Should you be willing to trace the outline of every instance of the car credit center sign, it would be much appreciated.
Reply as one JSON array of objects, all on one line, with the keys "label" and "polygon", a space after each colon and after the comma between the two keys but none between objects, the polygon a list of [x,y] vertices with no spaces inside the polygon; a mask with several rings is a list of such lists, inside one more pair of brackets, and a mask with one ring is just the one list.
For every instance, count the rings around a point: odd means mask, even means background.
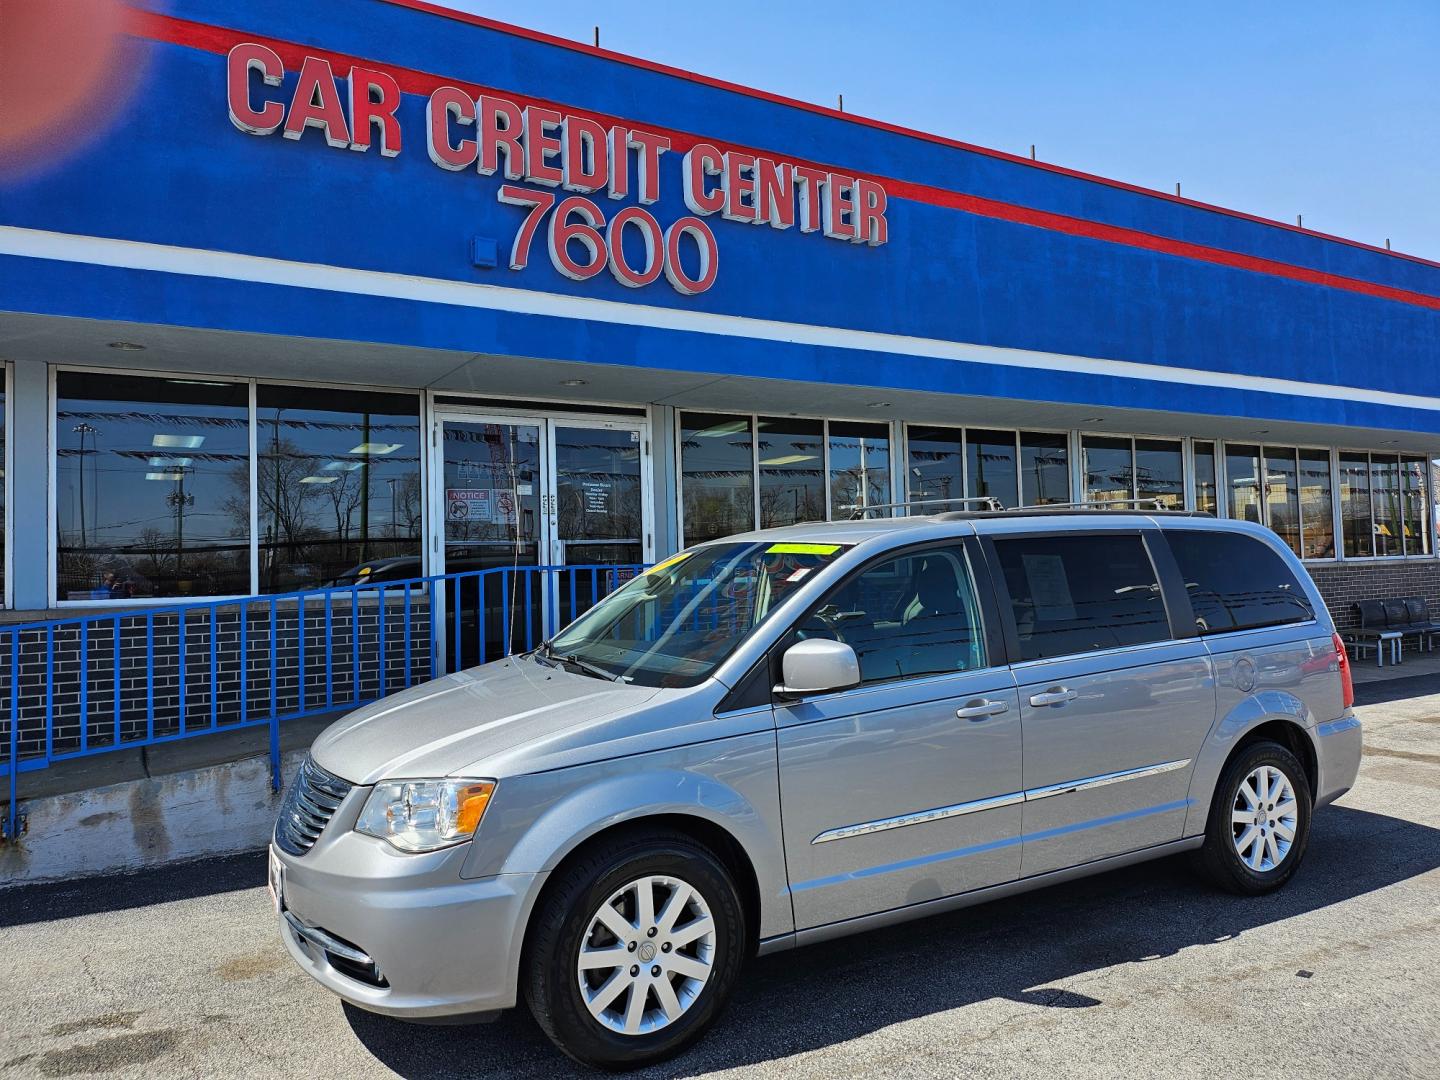
[{"label": "car credit center sign", "polygon": [[[880,182],[803,164],[696,142],[682,156],[683,199],[690,212],[664,228],[646,207],[661,200],[659,159],[672,149],[670,138],[621,123],[607,125],[582,114],[535,106],[523,107],[501,97],[441,85],[428,96],[425,137],[428,156],[439,168],[525,182],[500,184],[497,200],[524,210],[511,246],[509,268],[523,269],[542,230],[551,265],[561,274],[582,282],[607,269],[621,285],[641,289],[663,277],[682,295],[702,294],[715,283],[719,264],[717,240],[705,219],[717,213],[728,220],[824,234],[833,239],[874,246],[887,243],[886,194]],[[286,71],[278,53],[259,43],[240,43],[227,53],[227,94],[230,121],[242,132],[299,140],[309,127],[319,129],[329,146],[364,152],[374,146],[387,158],[401,154],[400,87],[389,72],[354,66],[338,81],[327,59],[305,56],[288,102],[272,98],[264,87],[280,87]],[[608,216],[594,197],[603,192],[610,200],[637,200]],[[628,229],[642,240],[643,261],[633,240],[628,254],[622,241]],[[564,197],[546,188],[575,193]]]}]

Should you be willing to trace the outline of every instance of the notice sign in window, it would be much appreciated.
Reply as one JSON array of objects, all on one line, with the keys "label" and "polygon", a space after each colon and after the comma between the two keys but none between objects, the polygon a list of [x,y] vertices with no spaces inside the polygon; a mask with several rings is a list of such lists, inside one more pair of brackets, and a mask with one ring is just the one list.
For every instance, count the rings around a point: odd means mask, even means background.
[{"label": "notice sign in window", "polygon": [[446,488],[446,516],[449,521],[503,524],[514,524],[517,520],[515,494],[509,489],[484,488]]},{"label": "notice sign in window", "polygon": [[607,482],[603,481],[581,480],[580,485],[582,493],[584,510],[586,514],[608,515],[610,511],[611,485]]}]

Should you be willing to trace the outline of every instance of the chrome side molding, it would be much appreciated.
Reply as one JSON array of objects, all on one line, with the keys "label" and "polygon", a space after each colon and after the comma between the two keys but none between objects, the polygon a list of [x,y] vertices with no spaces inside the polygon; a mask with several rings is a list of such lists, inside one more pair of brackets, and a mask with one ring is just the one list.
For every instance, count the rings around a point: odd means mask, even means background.
[{"label": "chrome side molding", "polygon": [[1191,764],[1191,759],[1180,759],[1158,764],[1104,774],[1017,792],[831,829],[821,833],[811,841],[812,845],[926,823],[1004,807],[1157,775],[1185,768]]},{"label": "chrome side molding", "polygon": [[810,843],[815,844],[886,831],[926,822],[950,818],[1021,803],[1025,800],[1023,791],[1007,794],[864,823],[831,829],[818,835]]},{"label": "chrome side molding", "polygon": [[1035,801],[1053,796],[1071,793],[1161,774],[1190,766],[1191,759],[1181,759],[1159,764],[1114,772],[1028,790],[1024,793],[1025,801]]}]

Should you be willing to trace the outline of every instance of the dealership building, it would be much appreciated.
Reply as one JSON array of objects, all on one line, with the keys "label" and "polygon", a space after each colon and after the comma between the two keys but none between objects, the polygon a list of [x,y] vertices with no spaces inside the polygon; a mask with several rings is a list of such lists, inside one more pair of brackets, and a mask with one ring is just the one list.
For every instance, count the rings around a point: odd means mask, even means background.
[{"label": "dealership building", "polygon": [[0,177],[0,357],[5,363],[4,605],[14,617],[279,593],[355,580],[507,565],[634,565],[743,529],[852,515],[856,506],[991,497],[1006,506],[1139,499],[1267,524],[1306,561],[1341,623],[1360,596],[1440,596],[1431,460],[1440,450],[1440,264],[805,103],[410,1],[177,0],[133,14],[122,55],[134,91],[62,147]]}]

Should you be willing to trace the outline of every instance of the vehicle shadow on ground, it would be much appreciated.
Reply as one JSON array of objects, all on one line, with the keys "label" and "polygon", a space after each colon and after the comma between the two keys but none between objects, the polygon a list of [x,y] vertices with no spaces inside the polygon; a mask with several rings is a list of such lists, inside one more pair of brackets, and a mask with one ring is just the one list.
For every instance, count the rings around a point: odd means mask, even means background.
[{"label": "vehicle shadow on ground", "polygon": [[57,882],[17,886],[0,892],[0,928],[144,907],[158,903],[202,897],[263,886],[266,881],[266,851],[262,850],[176,863],[161,867]]},{"label": "vehicle shadow on ground", "polygon": [[[640,1075],[681,1076],[769,1061],[861,1037],[890,1025],[998,997],[1046,1008],[1095,1008],[1105,1001],[1054,986],[1092,971],[1169,956],[1184,948],[1228,941],[1250,930],[1351,899],[1440,867],[1440,829],[1342,806],[1318,813],[1305,864],[1286,888],[1263,898],[1241,898],[1217,892],[1194,875],[1184,858],[1160,860],[1010,899],[756,960],[746,971],[731,1007],[709,1036],[685,1055]],[[411,1025],[346,1007],[346,1017],[358,1039],[384,1064],[406,1078],[559,1075],[575,1067],[549,1045],[524,1010],[512,1010],[490,1025],[446,1028]]]},{"label": "vehicle shadow on ground", "polygon": [[1440,693],[1440,673],[1425,673],[1417,675],[1355,683],[1355,705],[1363,706],[1432,695]]}]

